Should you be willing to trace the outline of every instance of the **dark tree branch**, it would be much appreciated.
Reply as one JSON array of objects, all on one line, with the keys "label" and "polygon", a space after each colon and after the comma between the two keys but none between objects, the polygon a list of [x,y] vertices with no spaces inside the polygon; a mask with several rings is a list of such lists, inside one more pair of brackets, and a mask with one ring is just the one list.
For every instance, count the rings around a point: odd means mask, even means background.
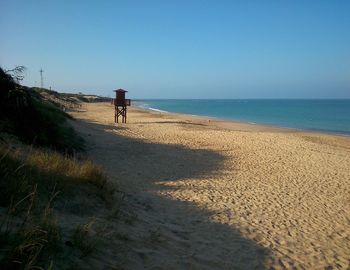
[{"label": "dark tree branch", "polygon": [[8,70],[4,70],[6,74],[8,74],[12,76],[14,80],[18,83],[24,79],[24,77],[23,73],[25,72],[27,68],[24,66],[17,66],[13,69]]}]

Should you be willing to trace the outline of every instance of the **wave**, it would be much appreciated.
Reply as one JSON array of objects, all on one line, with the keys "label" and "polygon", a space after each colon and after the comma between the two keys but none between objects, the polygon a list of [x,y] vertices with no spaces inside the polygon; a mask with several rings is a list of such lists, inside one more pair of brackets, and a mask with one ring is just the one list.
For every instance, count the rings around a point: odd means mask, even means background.
[{"label": "wave", "polygon": [[168,111],[157,109],[156,108],[148,107],[149,108],[145,108],[147,109],[158,112],[166,113],[170,113]]}]

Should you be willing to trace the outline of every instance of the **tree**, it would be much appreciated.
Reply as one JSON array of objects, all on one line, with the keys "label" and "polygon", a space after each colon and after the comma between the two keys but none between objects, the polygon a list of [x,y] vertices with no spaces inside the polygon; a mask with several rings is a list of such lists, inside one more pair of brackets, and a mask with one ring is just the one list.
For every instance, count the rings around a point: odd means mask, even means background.
[{"label": "tree", "polygon": [[11,75],[13,79],[14,79],[16,83],[20,83],[24,78],[24,75],[23,75],[26,70],[26,67],[24,66],[17,66],[13,69],[9,70],[5,70],[4,72],[9,75]]}]

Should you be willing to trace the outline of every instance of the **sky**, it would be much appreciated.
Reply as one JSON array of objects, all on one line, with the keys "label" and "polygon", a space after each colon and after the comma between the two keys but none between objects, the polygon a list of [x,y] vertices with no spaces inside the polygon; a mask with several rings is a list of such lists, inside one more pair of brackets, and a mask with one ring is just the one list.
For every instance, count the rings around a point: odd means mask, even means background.
[{"label": "sky", "polygon": [[215,98],[219,99],[234,98],[350,98],[350,0],[300,0],[229,1],[219,0],[168,0],[82,1],[0,0],[0,66],[8,70],[20,64],[27,67],[23,84],[30,86],[40,86],[40,68],[44,70],[44,87],[63,92],[80,92],[111,96],[114,89],[121,88],[127,89],[129,98]]}]

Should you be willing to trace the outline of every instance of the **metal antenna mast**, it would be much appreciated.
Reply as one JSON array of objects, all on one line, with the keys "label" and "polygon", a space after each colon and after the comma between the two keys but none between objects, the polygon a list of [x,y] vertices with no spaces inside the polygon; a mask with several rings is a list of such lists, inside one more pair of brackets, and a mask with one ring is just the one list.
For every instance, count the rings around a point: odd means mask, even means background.
[{"label": "metal antenna mast", "polygon": [[43,71],[44,70],[40,69],[41,83],[41,87],[42,89],[44,84],[43,83]]}]

